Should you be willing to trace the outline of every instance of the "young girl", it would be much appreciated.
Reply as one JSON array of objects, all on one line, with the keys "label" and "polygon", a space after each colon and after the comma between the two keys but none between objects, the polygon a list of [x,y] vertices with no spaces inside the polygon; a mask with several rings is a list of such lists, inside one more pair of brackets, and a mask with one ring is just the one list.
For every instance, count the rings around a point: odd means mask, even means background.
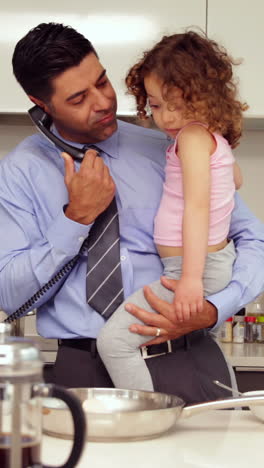
[{"label": "young girl", "polygon": [[[154,293],[167,301],[174,302],[175,320],[187,320],[202,311],[204,297],[225,288],[231,279],[233,263],[235,259],[235,249],[232,241],[228,241],[229,224],[234,204],[234,191],[242,185],[239,167],[235,164],[231,149],[236,146],[241,135],[242,111],[248,107],[236,98],[236,88],[232,78],[232,59],[213,41],[194,31],[165,37],[152,49],[145,53],[140,61],[131,68],[126,79],[128,91],[136,97],[138,113],[141,118],[145,118],[150,107],[155,124],[175,141],[167,150],[163,196],[154,223],[154,240],[164,268],[164,275],[178,280],[175,294],[162,286],[159,281],[149,285]],[[124,302],[116,311],[102,329],[97,341],[98,350],[116,387],[149,390],[153,390],[152,380],[139,348],[147,338],[130,332],[128,327],[137,320],[126,311]],[[125,301],[153,311],[144,297],[143,290],[139,290]]]}]

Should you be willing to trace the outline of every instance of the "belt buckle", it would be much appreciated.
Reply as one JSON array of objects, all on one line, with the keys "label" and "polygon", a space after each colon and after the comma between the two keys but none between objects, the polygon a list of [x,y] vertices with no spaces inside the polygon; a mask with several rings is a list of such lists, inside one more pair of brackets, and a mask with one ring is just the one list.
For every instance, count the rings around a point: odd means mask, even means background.
[{"label": "belt buckle", "polygon": [[167,340],[169,341],[166,341],[168,349],[168,350],[161,353],[153,354],[149,355],[148,352],[148,346],[144,346],[140,348],[143,359],[148,359],[164,355],[170,353],[172,353],[172,347],[171,340]]}]

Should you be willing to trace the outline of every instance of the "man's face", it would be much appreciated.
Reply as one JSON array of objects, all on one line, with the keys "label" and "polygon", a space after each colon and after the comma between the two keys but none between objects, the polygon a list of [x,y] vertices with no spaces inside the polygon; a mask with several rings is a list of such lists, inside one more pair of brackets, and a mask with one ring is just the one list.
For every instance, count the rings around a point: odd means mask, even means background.
[{"label": "man's face", "polygon": [[82,61],[79,65],[70,68],[53,80],[53,87],[54,91],[50,103],[45,105],[45,109],[52,117],[58,131],[65,139],[82,143],[95,143],[109,138],[117,129],[116,114],[117,106],[116,95],[112,86],[106,75],[106,72],[97,58],[93,53],[89,53]]}]

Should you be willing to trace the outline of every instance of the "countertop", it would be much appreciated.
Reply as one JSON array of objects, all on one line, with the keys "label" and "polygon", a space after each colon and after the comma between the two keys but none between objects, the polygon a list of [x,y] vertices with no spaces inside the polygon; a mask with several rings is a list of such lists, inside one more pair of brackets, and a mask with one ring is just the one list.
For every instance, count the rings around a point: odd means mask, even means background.
[{"label": "countertop", "polygon": [[[77,467],[82,468],[162,468],[248,468],[255,466],[262,466],[261,458],[263,447],[264,424],[256,419],[250,411],[234,410],[216,410],[194,416],[185,420],[179,420],[177,425],[168,433],[156,439],[134,442],[110,443],[103,443],[87,442],[83,455]],[[55,465],[62,464],[70,450],[71,442],[43,435],[43,463]]]},{"label": "countertop", "polygon": [[233,367],[246,367],[263,368],[262,370],[264,371],[264,343],[226,343],[218,342],[225,356]]}]

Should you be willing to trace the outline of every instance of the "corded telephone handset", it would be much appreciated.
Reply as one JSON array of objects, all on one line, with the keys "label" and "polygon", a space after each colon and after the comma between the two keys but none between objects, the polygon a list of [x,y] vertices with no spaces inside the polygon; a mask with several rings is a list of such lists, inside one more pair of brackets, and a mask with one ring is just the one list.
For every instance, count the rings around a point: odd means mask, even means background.
[{"label": "corded telephone handset", "polygon": [[60,149],[70,154],[74,159],[78,161],[82,161],[85,152],[82,148],[78,148],[71,145],[65,142],[51,132],[50,129],[52,122],[51,118],[43,109],[38,106],[33,106],[35,107],[30,108],[28,112],[33,122],[37,127],[41,133],[45,136]]},{"label": "corded telephone handset", "polygon": [[[49,130],[52,123],[51,117],[38,106],[33,106],[28,112],[33,122],[41,132],[43,134],[60,149],[70,154],[75,160],[82,161],[85,151],[81,148],[75,147],[65,142],[56,136]],[[10,323],[20,318],[32,309],[32,306],[55,284],[71,271],[78,261],[81,256],[87,248],[87,238],[86,238],[78,254],[64,266],[59,271],[53,278],[41,288],[25,303],[18,309],[6,318],[4,321]]]}]

